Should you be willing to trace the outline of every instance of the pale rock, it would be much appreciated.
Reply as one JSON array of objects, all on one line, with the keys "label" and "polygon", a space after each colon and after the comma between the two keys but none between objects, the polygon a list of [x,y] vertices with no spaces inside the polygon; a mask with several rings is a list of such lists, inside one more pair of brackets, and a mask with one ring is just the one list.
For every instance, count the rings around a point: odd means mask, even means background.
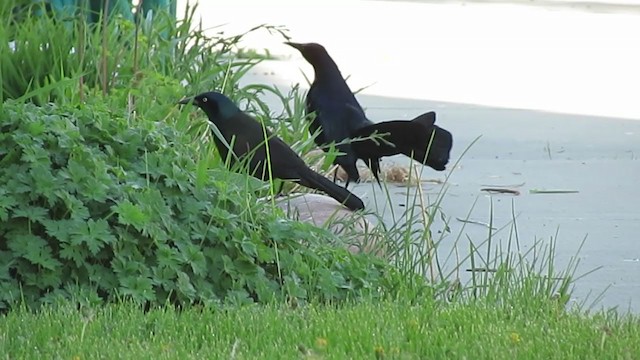
[{"label": "pale rock", "polygon": [[350,252],[355,253],[364,252],[384,256],[384,239],[379,229],[360,212],[353,212],[332,198],[322,194],[304,193],[296,193],[277,199],[277,204],[290,218],[327,228],[342,239]]}]

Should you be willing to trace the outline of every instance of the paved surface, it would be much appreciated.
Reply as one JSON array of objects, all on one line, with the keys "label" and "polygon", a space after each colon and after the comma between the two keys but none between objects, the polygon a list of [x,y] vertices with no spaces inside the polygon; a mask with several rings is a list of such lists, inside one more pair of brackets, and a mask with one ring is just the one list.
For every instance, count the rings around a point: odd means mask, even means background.
[{"label": "paved surface", "polygon": [[[564,266],[586,236],[586,241],[579,255],[579,274],[595,268],[600,269],[577,282],[574,301],[590,301],[607,289],[599,306],[617,306],[623,311],[640,312],[640,126],[640,102],[637,95],[640,78],[640,8],[629,1],[619,1],[624,7],[598,2],[598,6],[575,4],[555,7],[552,0],[537,6],[525,6],[504,1],[478,5],[474,2],[447,2],[443,3],[386,1],[296,2],[271,1],[266,3],[241,0],[228,4],[200,3],[205,27],[223,24],[229,33],[238,33],[263,23],[287,25],[293,40],[322,42],[339,65],[353,90],[368,86],[358,97],[371,120],[406,119],[432,109],[438,112],[437,123],[454,133],[453,164],[476,137],[481,136],[452,171],[442,208],[452,232],[442,240],[443,250],[453,246],[459,233],[463,236],[457,245],[463,253],[471,241],[478,246],[488,235],[483,225],[463,224],[456,217],[488,222],[492,203],[495,227],[509,225],[515,208],[519,238],[524,251],[536,240],[548,241],[557,234],[557,268]],[[259,50],[265,48],[285,60],[264,62],[244,81],[271,83],[284,87],[305,82],[302,71],[312,77],[312,70],[294,50],[282,45],[280,36],[258,33],[246,40],[245,46]],[[408,187],[393,187],[391,204],[382,204],[377,211],[391,222],[391,208],[398,216]],[[359,184],[354,190],[371,206],[383,197],[370,184]],[[522,195],[488,195],[479,190],[488,185],[513,185]],[[529,189],[568,189],[580,191],[573,194],[530,194]],[[432,202],[442,185],[426,183],[422,186]],[[447,174],[425,169],[422,177],[443,179]],[[507,243],[509,228],[497,233],[493,240]],[[445,229],[440,219],[433,226],[435,232]],[[398,156],[386,162],[407,162]]]}]

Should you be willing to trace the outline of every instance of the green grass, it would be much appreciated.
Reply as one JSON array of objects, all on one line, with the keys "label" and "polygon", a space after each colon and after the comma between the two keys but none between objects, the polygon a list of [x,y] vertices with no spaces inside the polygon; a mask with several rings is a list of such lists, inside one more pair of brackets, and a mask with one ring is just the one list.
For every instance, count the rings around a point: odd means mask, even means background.
[{"label": "green grass", "polygon": [[588,316],[562,310],[550,303],[532,307],[498,307],[477,302],[470,304],[438,304],[434,302],[412,305],[402,302],[368,302],[340,307],[314,306],[291,308],[283,306],[254,306],[223,309],[191,308],[179,312],[170,308],[155,309],[145,313],[138,307],[129,304],[111,305],[93,310],[80,311],[68,306],[45,309],[37,313],[17,310],[0,319],[0,345],[6,358],[57,358],[80,359],[116,358],[155,359],[294,359],[298,358],[351,359],[387,358],[392,359],[457,358],[488,359],[609,359],[639,358],[640,350],[640,323],[636,317],[619,318],[612,313]]}]

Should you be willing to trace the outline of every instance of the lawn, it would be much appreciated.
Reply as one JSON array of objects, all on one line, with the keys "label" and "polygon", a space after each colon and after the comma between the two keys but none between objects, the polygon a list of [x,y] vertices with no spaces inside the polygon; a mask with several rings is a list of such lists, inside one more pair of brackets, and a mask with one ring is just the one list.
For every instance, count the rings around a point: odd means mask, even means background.
[{"label": "lawn", "polygon": [[261,305],[224,308],[189,308],[182,311],[164,307],[145,312],[135,305],[123,304],[80,310],[67,305],[46,308],[36,313],[18,310],[0,319],[0,336],[2,351],[7,359],[42,359],[49,358],[86,359],[113,358],[160,359],[278,359],[312,358],[323,359],[365,359],[378,358],[401,359],[467,358],[472,359],[609,359],[637,359],[640,353],[640,320],[635,317],[619,317],[614,313],[582,314],[576,311],[565,311],[552,304],[498,306],[480,303],[460,304],[439,304],[432,302],[411,305],[403,302],[363,302],[336,307],[321,305],[287,307],[283,305]]}]

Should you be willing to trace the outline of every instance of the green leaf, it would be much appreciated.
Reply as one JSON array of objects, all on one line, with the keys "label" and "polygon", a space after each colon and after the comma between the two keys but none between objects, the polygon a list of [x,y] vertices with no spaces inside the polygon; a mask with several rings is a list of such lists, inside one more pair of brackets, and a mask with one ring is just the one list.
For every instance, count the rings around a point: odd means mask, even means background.
[{"label": "green leaf", "polygon": [[118,214],[118,220],[121,224],[125,225],[129,225],[133,226],[137,230],[142,230],[146,223],[150,221],[150,217],[144,213],[140,206],[136,205],[132,203],[128,200],[124,200],[116,205],[113,210]]},{"label": "green leaf", "polygon": [[257,249],[256,245],[252,242],[248,241],[242,241],[240,244],[242,251],[246,254],[252,257],[257,257]]},{"label": "green leaf", "polygon": [[137,203],[142,205],[145,213],[152,215],[157,220],[159,220],[167,230],[173,222],[172,218],[173,214],[170,208],[167,206],[163,197],[159,190],[149,188],[151,189],[146,189],[140,192],[135,193],[134,198],[137,202]]},{"label": "green leaf", "polygon": [[37,137],[43,134],[44,133],[46,128],[44,123],[40,121],[38,122],[31,122],[29,123],[25,126],[28,133],[33,137]]},{"label": "green leaf", "polygon": [[25,207],[17,209],[14,212],[12,218],[26,218],[34,222],[44,222],[48,217],[48,210],[44,208],[36,206],[25,206]]},{"label": "green leaf", "polygon": [[60,244],[60,249],[59,254],[60,258],[73,261],[75,265],[79,267],[83,266],[88,258],[89,252],[85,248],[79,247],[75,245],[67,243]]},{"label": "green leaf", "polygon": [[62,265],[57,259],[53,258],[51,249],[46,240],[36,235],[25,233],[12,233],[7,243],[8,247],[18,255],[28,260],[34,265],[38,265],[50,270],[54,270]]},{"label": "green leaf", "polygon": [[63,280],[60,275],[61,275],[59,271],[50,271],[54,269],[49,269],[49,271],[42,271],[38,274],[37,279],[37,286],[42,289],[53,288],[58,288],[62,284]]},{"label": "green leaf", "polygon": [[275,252],[273,248],[267,246],[266,244],[260,243],[256,248],[256,255],[257,261],[262,262],[271,262],[275,260],[276,259],[275,254]]},{"label": "green leaf", "polygon": [[180,255],[177,248],[161,243],[156,251],[158,262],[159,267],[171,269],[175,272],[180,266]]},{"label": "green leaf", "polygon": [[75,196],[64,190],[57,190],[55,193],[56,197],[63,200],[66,208],[72,218],[77,219],[88,219],[90,216],[89,210],[83,201],[82,201]]},{"label": "green leaf", "polygon": [[190,266],[193,271],[195,275],[205,275],[207,272],[207,264],[206,259],[202,251],[199,247],[192,244],[188,244],[188,246],[181,247],[183,257],[183,261]]},{"label": "green leaf", "polygon": [[50,204],[55,197],[55,193],[61,186],[56,177],[52,174],[48,165],[47,166],[40,164],[34,164],[31,169],[30,174],[34,181],[34,188],[32,189],[36,194],[40,195],[49,200]]},{"label": "green leaf", "polygon": [[250,304],[254,302],[247,291],[243,289],[238,289],[236,290],[232,290],[228,291],[225,300],[227,303],[237,306],[246,305]]},{"label": "green leaf", "polygon": [[234,263],[229,256],[223,254],[222,258],[223,266],[223,270],[228,274],[234,277],[237,273],[236,267],[235,267]]},{"label": "green leaf", "polygon": [[34,164],[41,164],[46,166],[50,166],[49,152],[37,144],[26,144],[22,145],[23,151],[21,159],[26,162]]},{"label": "green leaf", "polygon": [[177,279],[178,289],[191,300],[195,299],[196,295],[196,290],[190,281],[189,276],[185,273],[181,271],[180,270],[177,274]]},{"label": "green leaf", "polygon": [[257,273],[258,269],[257,270],[257,265],[250,260],[246,258],[242,258],[244,259],[238,259],[234,261],[234,266],[235,268],[240,274],[245,275],[252,275]]},{"label": "green leaf", "polygon": [[15,197],[11,196],[6,190],[7,189],[0,188],[0,221],[7,221],[9,218],[9,211],[13,209],[18,203]]},{"label": "green leaf", "polygon": [[73,152],[75,155],[69,158],[66,169],[70,179],[73,183],[78,185],[84,183],[89,176],[85,165],[82,161],[78,159],[78,152],[77,150]]},{"label": "green leaf", "polygon": [[123,295],[129,296],[136,301],[151,301],[155,300],[155,293],[153,290],[153,283],[151,279],[147,277],[134,276],[130,276],[121,279],[121,285],[120,290]]},{"label": "green leaf", "polygon": [[114,243],[116,239],[114,235],[110,231],[108,223],[102,219],[97,220],[89,219],[83,226],[77,227],[70,231],[70,244],[78,246],[85,243],[92,255],[97,255],[100,250],[106,245]]},{"label": "green leaf", "polygon": [[11,193],[15,195],[24,194],[31,194],[32,187],[31,182],[31,178],[27,175],[28,169],[24,164],[20,166],[13,164],[5,169],[4,169],[6,173],[15,174],[6,181],[6,188],[11,190]]},{"label": "green leaf", "polygon": [[108,198],[109,186],[112,182],[112,177],[108,174],[109,168],[105,162],[101,160],[96,160],[93,164],[94,167],[92,173],[92,177],[93,181],[84,191],[86,196],[94,201],[103,202]]}]

